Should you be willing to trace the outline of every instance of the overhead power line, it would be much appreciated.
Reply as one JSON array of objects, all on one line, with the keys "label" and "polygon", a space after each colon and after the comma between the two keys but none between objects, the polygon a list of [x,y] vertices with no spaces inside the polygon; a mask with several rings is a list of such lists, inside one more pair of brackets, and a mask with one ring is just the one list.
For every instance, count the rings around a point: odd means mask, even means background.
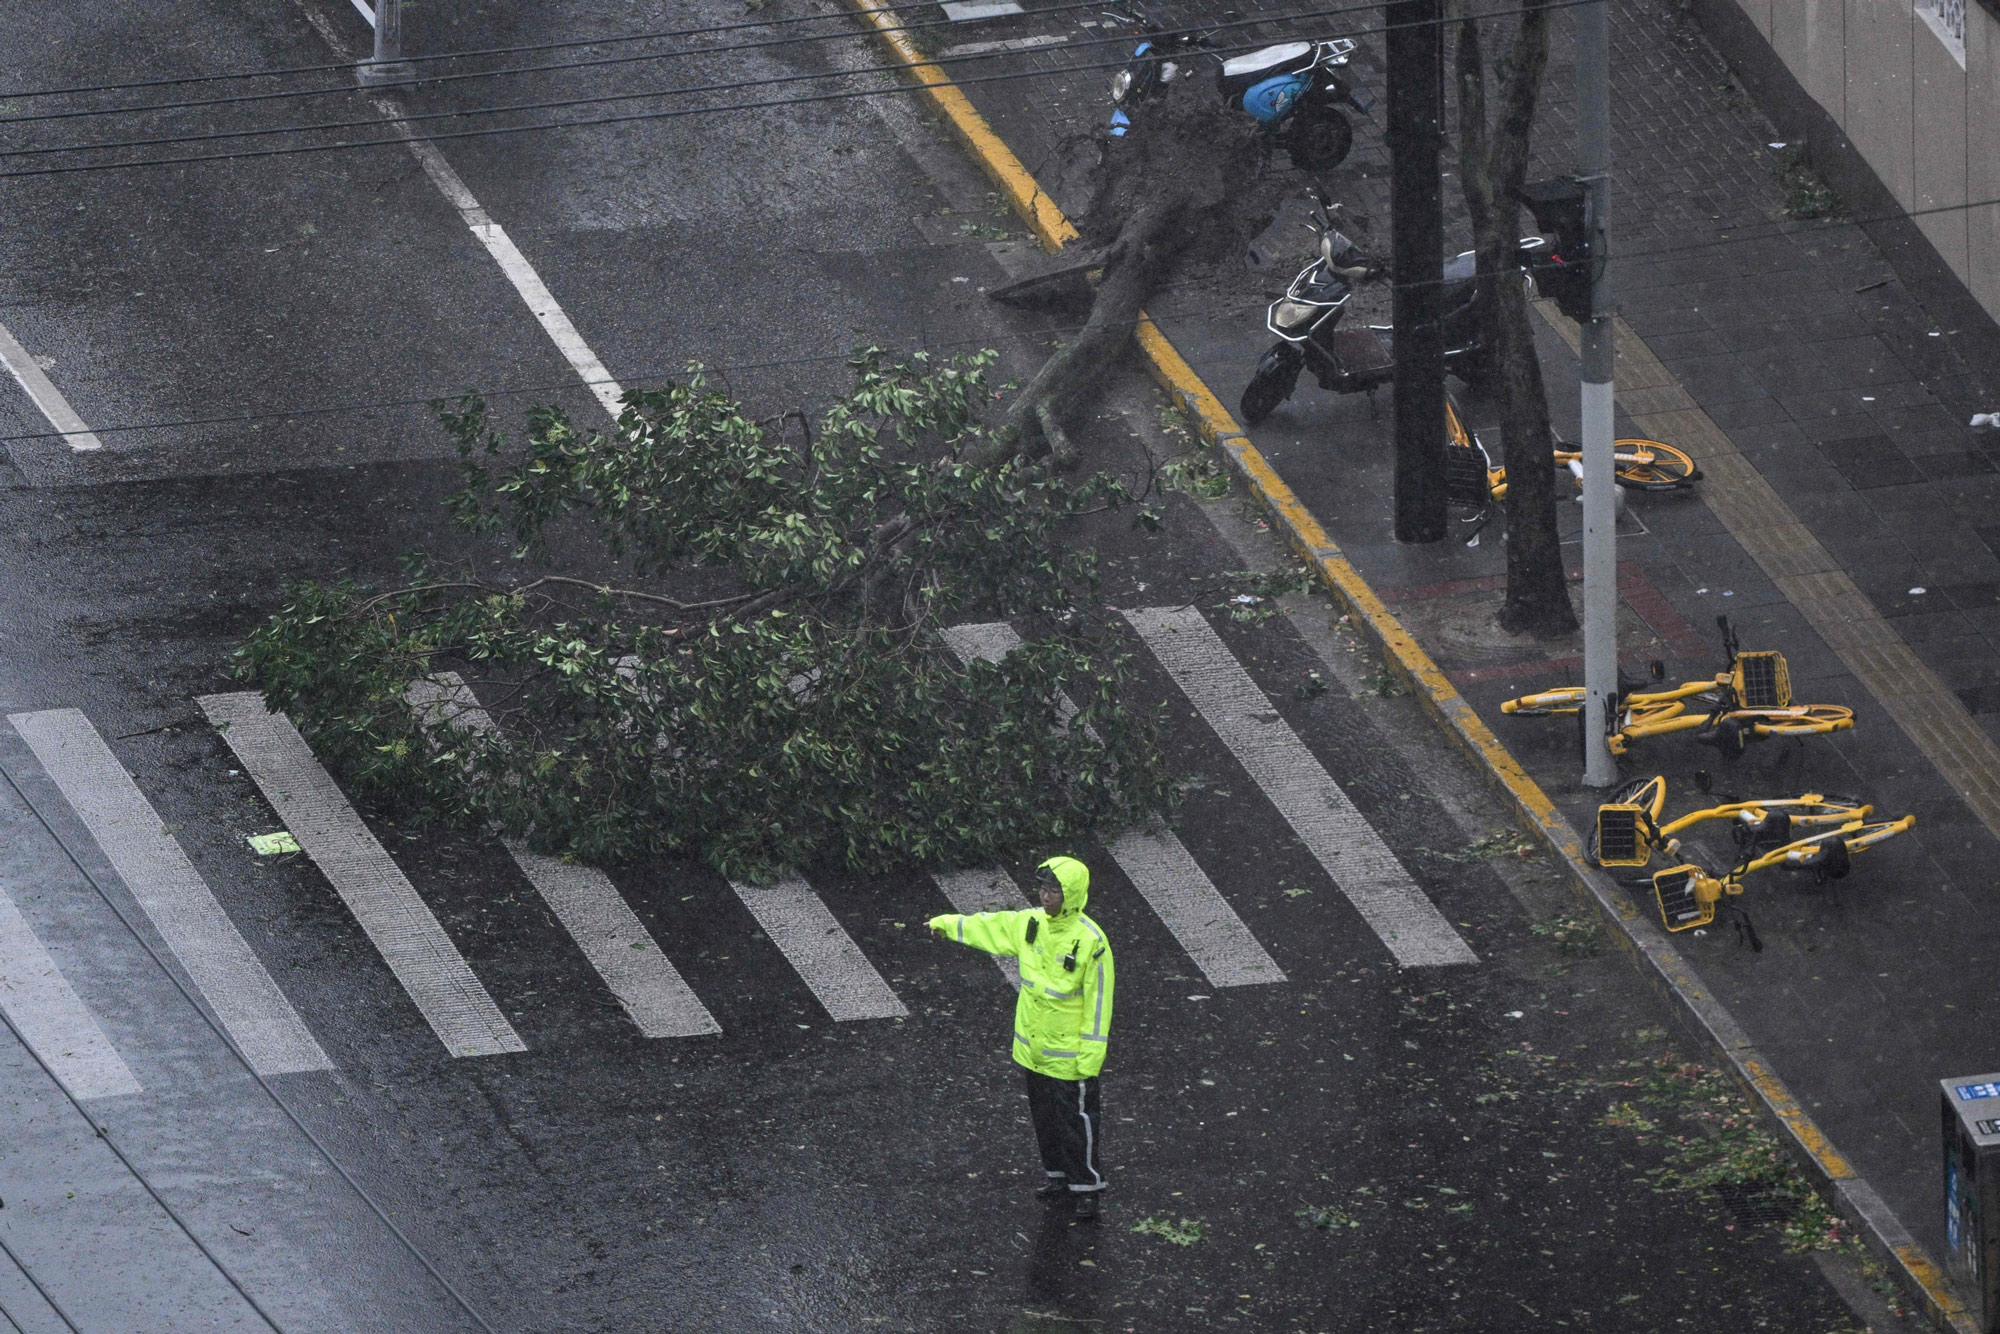
[{"label": "overhead power line", "polygon": [[[690,116],[773,109],[878,96],[903,95],[924,91],[917,84],[754,101],[419,135],[403,132],[390,137],[224,153],[192,154],[114,162],[0,171],[1,179],[239,160],[322,152],[347,151],[415,142],[434,142],[672,119]],[[1115,60],[957,79],[958,86],[1008,82],[1122,68],[1130,57]],[[707,92],[801,79],[905,74],[920,66],[896,65],[708,86]],[[1531,8],[1546,11],[1579,7],[1599,0],[1552,0],[1548,4],[1497,11],[1479,16],[1481,21],[1526,12]],[[1455,19],[1426,19],[1414,24],[1351,28],[1347,35],[1375,35],[1401,26],[1419,26],[1460,21]],[[675,89],[652,94],[628,94],[568,103],[680,95]],[[1261,48],[1262,42],[1209,49],[1213,55]],[[108,143],[75,147],[66,151],[97,151],[135,144]],[[920,64],[931,67],[985,56],[927,59]],[[470,111],[435,114],[443,117],[494,113]],[[1325,11],[1330,14],[1377,7],[1368,5]]]},{"label": "overhead power line", "polygon": [[[804,34],[756,41],[582,60],[453,73],[428,74],[405,82],[424,86],[478,79],[493,79],[525,74],[597,68],[700,56],[718,56],[779,46],[792,46],[825,41],[868,41],[872,33],[851,28],[847,31]],[[85,108],[0,117],[0,130],[22,124],[117,115],[133,115],[318,96],[349,96],[380,91],[395,84],[367,87],[351,80],[337,85],[123,106]],[[730,24],[707,30],[690,29],[671,34],[644,34],[575,44],[641,41],[767,25]],[[1103,0],[1079,0],[1035,10],[1037,16],[1083,9],[1102,9]],[[900,30],[910,33],[959,26],[956,20],[946,19],[928,22],[900,24]],[[837,12],[805,18],[770,20],[770,24],[840,20],[851,23],[853,13]],[[418,58],[435,61],[470,58],[475,52]],[[931,7],[937,0],[924,0],[921,5],[885,6],[885,11]],[[1301,16],[1280,14],[1253,21],[1279,23]],[[217,80],[262,77],[256,74],[205,76]],[[352,63],[333,67],[352,74]],[[14,94],[18,97],[48,94]]]},{"label": "overhead power line", "polygon": [[[656,382],[686,373],[686,364],[669,369],[634,372],[603,382],[570,377],[559,381],[474,391],[458,389],[402,398],[247,411],[197,418],[167,419],[91,426],[94,434],[105,435],[161,430],[180,430],[329,416],[358,415],[424,406],[476,392],[486,400],[593,388],[600,383]],[[1755,235],[1740,235],[1611,255],[1614,262],[1650,259],[1704,249],[1766,240],[1783,233],[1774,222],[1767,224],[1772,230]],[[740,363],[706,363],[704,368],[722,375],[843,361],[852,354],[846,350],[832,353]],[[1845,218],[1840,221],[1861,225],[2000,205],[2000,197],[1968,203]],[[1063,336],[1079,332],[1081,324],[1057,324],[1011,332],[1009,336]],[[52,430],[0,435],[0,445],[66,437],[67,432]],[[992,343],[998,334],[926,344],[925,350],[950,350]],[[1162,292],[1186,285],[1178,282],[1164,285]]]},{"label": "overhead power line", "polygon": [[[905,72],[909,66],[897,64],[768,76],[673,88],[405,114],[398,117],[405,124],[479,116],[553,110],[659,97],[676,97],[830,79]],[[379,126],[379,116],[355,119],[124,140],[0,150],[0,158],[21,158],[63,153],[151,147],[287,134],[302,134]],[[1376,10],[1379,4],[1350,4],[1327,9],[1263,17],[1198,28],[1164,30],[1159,37],[1268,24],[1312,20]],[[997,59],[1014,53],[996,51],[937,57],[925,63],[944,66]],[[1132,37],[1120,34],[1081,39],[1067,45],[1076,48],[1128,42]],[[1258,42],[1211,49],[1219,53],[1256,49],[1268,43]],[[1084,70],[1125,65],[1129,56],[1112,63],[1064,67]],[[856,41],[867,35],[854,33]]]},{"label": "overhead power line", "polygon": [[[703,35],[753,28],[768,28],[852,18],[850,13],[834,13],[743,21],[737,23],[510,46],[483,48],[430,55],[406,55],[399,58],[404,64],[428,64],[463,59]],[[353,61],[113,83],[0,92],[0,100],[80,95],[243,79],[267,78],[338,71],[352,75],[355,67]],[[927,8],[937,0],[908,0],[880,6],[880,12],[894,13]]]}]

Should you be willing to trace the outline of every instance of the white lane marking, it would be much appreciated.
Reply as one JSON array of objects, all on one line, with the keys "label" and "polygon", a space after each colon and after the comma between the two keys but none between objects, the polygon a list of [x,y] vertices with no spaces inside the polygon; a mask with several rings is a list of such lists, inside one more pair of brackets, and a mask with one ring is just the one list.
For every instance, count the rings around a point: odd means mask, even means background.
[{"label": "white lane marking", "polygon": [[268,712],[257,691],[200,696],[196,702],[219,731],[286,826],[339,894],[421,1013],[453,1056],[467,1057],[527,1050],[399,867],[377,841],[284,714]]},{"label": "white lane marking", "polygon": [[496,221],[492,221],[436,146],[417,139],[392,102],[379,98],[369,99],[402,138],[438,190],[458,212],[476,239],[486,248],[566,360],[615,421],[623,409],[620,400],[623,390],[591,349],[533,267]]},{"label": "white lane marking", "polygon": [[844,1021],[907,1016],[907,1010],[818,896],[803,880],[791,877],[768,886],[755,886],[731,881],[732,887],[773,943],[781,951],[834,1019]]},{"label": "white lane marking", "polygon": [[265,1075],[333,1069],[332,1062],[227,915],[212,892],[104,740],[79,709],[62,709],[10,715],[9,720],[75,811],[253,1069]]},{"label": "white lane marking", "polygon": [[0,886],[0,1006],[19,1033],[70,1091],[82,1100],[138,1093],[142,1087],[22,916],[12,898]]},{"label": "white lane marking", "polygon": [[1240,919],[1178,837],[1157,819],[1146,828],[1125,832],[1108,847],[1125,876],[1136,886],[1213,986],[1219,987],[1282,983],[1288,978]]},{"label": "white lane marking", "polygon": [[103,445],[30,355],[4,326],[0,324],[0,359],[56,431],[63,433],[65,441],[74,452],[100,451]]},{"label": "white lane marking", "polygon": [[[1115,840],[1107,850],[1209,981],[1216,987],[1280,983],[1288,979],[1174,833],[1156,818],[1145,830],[1131,831]],[[995,661],[1022,643],[1019,634],[1006,622],[959,625],[944,630],[944,638],[961,658],[979,657]],[[1061,702],[1065,717],[1074,717],[1075,705],[1065,696]]]},{"label": "white lane marking", "polygon": [[940,58],[962,57],[1001,52],[1025,51],[1052,45],[1064,44],[1067,39],[1062,36],[1050,34],[1004,40],[969,43],[948,47],[939,52]]},{"label": "white lane marking", "polygon": [[[933,879],[957,912],[965,916],[983,912],[1017,910],[1028,906],[1020,889],[1006,872],[996,867],[976,870],[934,873]],[[1020,983],[1019,960],[1012,956],[991,956],[1010,986],[1018,989]]]},{"label": "white lane marking", "polygon": [[1477,958],[1289,725],[1285,723],[1199,612],[1189,608],[1152,608],[1122,613],[1212,728],[1403,967],[1475,963]]},{"label": "white lane marking", "polygon": [[[491,220],[436,145],[418,140],[394,103],[382,97],[369,97],[369,102],[406,144],[436,188],[459,213],[471,231],[492,256],[569,363],[615,421],[621,411],[622,387],[614,381],[530,264],[499,225]],[[296,0],[307,20],[337,54],[349,50],[347,42],[307,0]],[[373,28],[375,15],[361,0],[352,0]]]},{"label": "white lane marking", "polygon": [[[504,846],[646,1038],[683,1037],[721,1033],[717,1023],[604,872],[532,851],[519,840],[502,838]],[[433,679],[413,682],[407,694],[429,726],[433,719],[484,733],[494,724],[462,677],[445,671]]]}]

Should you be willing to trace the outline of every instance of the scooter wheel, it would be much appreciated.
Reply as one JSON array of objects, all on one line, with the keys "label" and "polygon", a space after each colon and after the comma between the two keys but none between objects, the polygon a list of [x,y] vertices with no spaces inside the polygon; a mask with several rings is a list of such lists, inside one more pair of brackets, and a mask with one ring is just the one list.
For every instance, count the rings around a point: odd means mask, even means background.
[{"label": "scooter wheel", "polygon": [[1304,363],[1304,353],[1291,342],[1279,341],[1261,358],[1240,399],[1240,411],[1246,425],[1258,425],[1292,395]]},{"label": "scooter wheel", "polygon": [[1308,171],[1326,171],[1338,166],[1350,153],[1354,137],[1351,123],[1340,113],[1330,111],[1294,122],[1287,137],[1286,144],[1294,164]]}]

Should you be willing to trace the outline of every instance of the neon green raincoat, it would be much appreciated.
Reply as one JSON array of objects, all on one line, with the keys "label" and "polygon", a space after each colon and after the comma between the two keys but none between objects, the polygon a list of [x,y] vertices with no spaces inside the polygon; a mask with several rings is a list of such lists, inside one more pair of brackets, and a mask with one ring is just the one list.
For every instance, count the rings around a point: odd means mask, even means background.
[{"label": "neon green raincoat", "polygon": [[1065,906],[1052,918],[1040,908],[933,917],[926,925],[948,938],[991,954],[1018,957],[1022,982],[1014,1020],[1013,1058],[1019,1065],[1056,1079],[1073,1080],[1097,1077],[1104,1063],[1112,1014],[1115,973],[1112,951],[1102,930],[1082,912],[1088,900],[1088,867],[1073,858],[1057,856],[1043,863],[1062,887]]}]

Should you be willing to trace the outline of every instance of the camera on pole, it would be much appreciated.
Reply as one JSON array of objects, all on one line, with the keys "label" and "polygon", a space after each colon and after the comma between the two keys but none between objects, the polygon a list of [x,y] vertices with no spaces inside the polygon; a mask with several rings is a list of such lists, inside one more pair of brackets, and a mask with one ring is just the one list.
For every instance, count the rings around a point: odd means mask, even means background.
[{"label": "camera on pole", "polygon": [[1592,284],[1601,259],[1594,244],[1596,230],[1586,187],[1577,178],[1561,177],[1524,184],[1517,197],[1533,212],[1538,229],[1550,239],[1550,249],[1532,263],[1537,291],[1554,300],[1561,312],[1582,323],[1592,319]]}]

